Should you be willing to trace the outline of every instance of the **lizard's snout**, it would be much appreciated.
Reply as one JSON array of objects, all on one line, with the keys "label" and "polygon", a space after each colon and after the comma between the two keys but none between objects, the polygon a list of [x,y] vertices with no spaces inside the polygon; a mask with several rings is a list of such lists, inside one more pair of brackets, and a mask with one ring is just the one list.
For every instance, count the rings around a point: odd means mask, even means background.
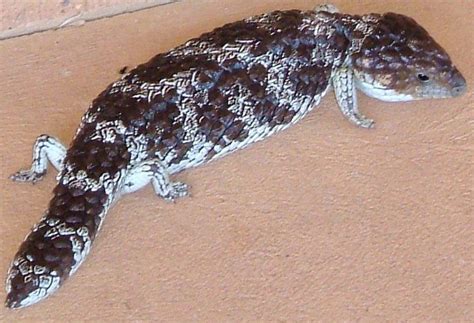
[{"label": "lizard's snout", "polygon": [[452,90],[451,92],[453,96],[459,96],[466,92],[467,88],[467,83],[465,79],[460,72],[456,71],[458,72],[454,73],[450,80],[450,85],[452,86]]}]

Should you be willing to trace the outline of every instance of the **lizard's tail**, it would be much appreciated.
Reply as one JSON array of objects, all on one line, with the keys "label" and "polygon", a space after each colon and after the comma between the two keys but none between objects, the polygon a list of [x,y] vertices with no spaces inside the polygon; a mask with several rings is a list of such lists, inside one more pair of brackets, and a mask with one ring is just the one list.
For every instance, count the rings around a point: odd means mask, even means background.
[{"label": "lizard's tail", "polygon": [[60,287],[65,280],[76,271],[88,253],[112,199],[109,187],[101,183],[92,190],[86,190],[74,185],[66,185],[61,180],[54,190],[54,195],[44,216],[27,237],[20,247],[9,270],[6,284],[7,296],[5,305],[10,308],[18,308],[31,305],[47,297]]}]

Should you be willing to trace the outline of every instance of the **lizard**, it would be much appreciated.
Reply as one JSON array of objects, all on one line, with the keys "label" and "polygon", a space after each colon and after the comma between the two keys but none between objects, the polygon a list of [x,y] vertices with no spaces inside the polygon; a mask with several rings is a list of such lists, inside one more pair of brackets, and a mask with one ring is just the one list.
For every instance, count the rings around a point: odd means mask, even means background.
[{"label": "lizard", "polygon": [[226,24],[161,54],[127,72],[95,98],[83,117],[70,146],[66,148],[56,137],[40,135],[34,144],[32,168],[12,174],[12,180],[35,183],[45,175],[49,162],[59,171],[52,198],[43,216],[23,242],[15,256],[7,275],[5,305],[10,308],[19,308],[31,305],[53,294],[79,267],[87,255],[112,204],[122,196],[151,184],[158,196],[170,201],[188,195],[187,184],[171,180],[171,176],[186,169],[209,162],[261,140],[296,123],[315,107],[330,89],[334,92],[339,109],[348,121],[361,128],[372,128],[375,122],[358,111],[357,91],[387,102],[458,97],[466,91],[466,81],[443,48],[414,19],[396,13],[353,15],[340,13],[334,5],[323,5],[311,10],[279,10]]}]

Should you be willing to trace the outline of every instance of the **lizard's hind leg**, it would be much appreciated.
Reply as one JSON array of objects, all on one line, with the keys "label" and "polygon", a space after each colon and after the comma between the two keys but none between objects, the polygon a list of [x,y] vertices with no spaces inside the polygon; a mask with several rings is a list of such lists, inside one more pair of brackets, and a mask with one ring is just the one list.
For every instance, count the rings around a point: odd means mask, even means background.
[{"label": "lizard's hind leg", "polygon": [[172,201],[176,198],[183,197],[188,195],[188,188],[185,183],[177,182],[172,182],[169,178],[168,172],[158,159],[150,159],[142,162],[132,168],[126,176],[120,194],[127,194],[136,191],[151,182],[156,194],[168,201]]},{"label": "lizard's hind leg", "polygon": [[66,155],[66,149],[62,143],[57,139],[48,135],[39,135],[36,140],[33,149],[33,159],[31,167],[29,170],[21,170],[10,176],[10,178],[15,181],[36,183],[34,182],[41,180],[46,173],[48,164],[48,160],[56,170],[61,171],[63,162]]}]

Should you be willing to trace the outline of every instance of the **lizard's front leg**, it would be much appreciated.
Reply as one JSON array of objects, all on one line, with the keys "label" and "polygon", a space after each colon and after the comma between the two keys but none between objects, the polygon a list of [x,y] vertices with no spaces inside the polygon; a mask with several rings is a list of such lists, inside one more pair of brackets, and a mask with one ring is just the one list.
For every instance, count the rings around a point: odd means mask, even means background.
[{"label": "lizard's front leg", "polygon": [[33,159],[31,167],[29,170],[21,170],[10,176],[10,178],[15,181],[36,183],[34,182],[41,180],[46,173],[48,164],[48,160],[56,170],[61,171],[63,162],[66,155],[66,149],[62,143],[57,139],[48,135],[39,135],[36,140],[33,149]]},{"label": "lizard's front leg", "polygon": [[358,108],[355,83],[353,72],[349,67],[343,66],[335,71],[332,77],[332,84],[334,89],[337,102],[340,109],[343,114],[351,123],[364,128],[372,128],[374,125],[374,121],[367,118],[359,112]]},{"label": "lizard's front leg", "polygon": [[134,192],[151,182],[156,194],[167,200],[172,201],[176,198],[183,197],[188,195],[188,187],[185,183],[177,182],[172,182],[169,178],[168,172],[159,159],[150,159],[142,162],[132,168],[125,177],[120,193],[123,194]]}]

